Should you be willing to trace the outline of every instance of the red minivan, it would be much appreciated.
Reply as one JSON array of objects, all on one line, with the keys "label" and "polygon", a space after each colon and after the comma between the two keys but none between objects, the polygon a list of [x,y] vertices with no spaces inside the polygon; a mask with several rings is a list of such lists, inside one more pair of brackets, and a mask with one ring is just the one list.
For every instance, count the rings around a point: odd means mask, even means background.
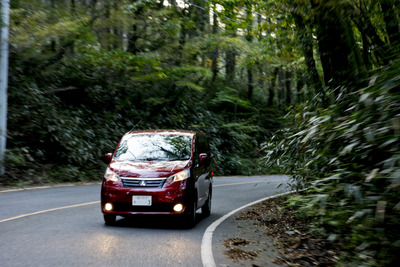
[{"label": "red minivan", "polygon": [[109,153],[104,156],[108,164],[102,184],[101,195],[101,207],[106,225],[114,224],[117,216],[126,216],[138,214],[152,214],[181,216],[188,227],[194,226],[196,221],[196,212],[200,207],[204,216],[209,216],[211,209],[213,174],[211,167],[211,155],[208,143],[205,135],[194,131],[162,130],[129,131],[122,138],[113,154]]}]

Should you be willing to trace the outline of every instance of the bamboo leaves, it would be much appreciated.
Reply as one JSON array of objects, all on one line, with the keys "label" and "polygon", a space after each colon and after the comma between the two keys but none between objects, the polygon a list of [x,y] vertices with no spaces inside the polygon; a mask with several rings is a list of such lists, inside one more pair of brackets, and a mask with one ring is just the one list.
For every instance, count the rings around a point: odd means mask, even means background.
[{"label": "bamboo leaves", "polygon": [[[293,128],[288,127],[265,146],[266,154],[264,160],[268,164],[293,175],[297,186],[304,186],[308,188],[305,195],[296,197],[291,203],[298,203],[300,211],[310,216],[314,216],[316,225],[335,241],[346,242],[351,255],[356,250],[358,257],[348,258],[356,263],[361,258],[371,257],[373,265],[383,266],[390,261],[400,239],[397,229],[400,227],[399,215],[400,185],[400,146],[397,119],[400,115],[399,95],[392,90],[400,85],[396,71],[400,70],[400,61],[396,61],[393,65],[372,78],[368,87],[360,89],[345,99],[341,98],[326,110],[314,105],[314,110],[308,106],[301,112],[287,116]],[[384,245],[381,240],[388,240]]]}]

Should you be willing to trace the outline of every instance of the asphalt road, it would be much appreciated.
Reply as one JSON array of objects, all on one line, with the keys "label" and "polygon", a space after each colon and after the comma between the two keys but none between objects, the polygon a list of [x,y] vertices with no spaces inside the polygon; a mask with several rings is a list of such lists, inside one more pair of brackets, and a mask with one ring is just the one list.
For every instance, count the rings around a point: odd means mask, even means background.
[{"label": "asphalt road", "polygon": [[[119,218],[115,226],[106,226],[103,220],[99,202],[100,194],[100,184],[51,188],[0,193],[0,266],[154,266],[203,266],[201,254],[202,238],[207,227],[226,214],[253,201],[287,191],[287,186],[277,186],[286,182],[287,176],[253,176],[251,177],[218,177],[214,179],[212,210],[211,216],[203,218],[199,215],[197,225],[192,229],[182,229],[175,220],[163,217],[134,217],[129,219]],[[215,260],[216,266],[224,266],[224,257],[216,255]]]}]

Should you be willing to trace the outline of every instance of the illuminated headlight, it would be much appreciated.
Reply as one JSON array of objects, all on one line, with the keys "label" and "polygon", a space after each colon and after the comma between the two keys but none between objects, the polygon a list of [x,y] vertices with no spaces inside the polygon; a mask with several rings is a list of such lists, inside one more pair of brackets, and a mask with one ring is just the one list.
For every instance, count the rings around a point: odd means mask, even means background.
[{"label": "illuminated headlight", "polygon": [[182,171],[175,174],[171,176],[167,179],[167,182],[174,182],[186,180],[188,177],[189,179],[190,174],[189,169],[186,169]]},{"label": "illuminated headlight", "polygon": [[120,179],[116,173],[114,172],[109,168],[108,167],[104,176],[106,180],[112,181],[116,182],[121,180]]}]

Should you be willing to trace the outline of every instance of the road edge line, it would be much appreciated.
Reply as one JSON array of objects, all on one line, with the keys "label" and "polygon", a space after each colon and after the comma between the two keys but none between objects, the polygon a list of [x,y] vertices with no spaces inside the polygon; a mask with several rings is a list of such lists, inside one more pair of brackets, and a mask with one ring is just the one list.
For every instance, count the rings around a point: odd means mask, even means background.
[{"label": "road edge line", "polygon": [[54,184],[50,184],[41,186],[21,187],[12,188],[14,187],[12,187],[7,189],[7,187],[0,189],[0,194],[5,193],[21,192],[24,191],[37,190],[50,189],[54,188],[73,187],[83,186],[94,185],[101,185],[101,182],[78,182],[76,183]]},{"label": "road edge line", "polygon": [[229,217],[241,210],[250,206],[254,205],[258,203],[266,200],[275,198],[294,193],[299,191],[294,190],[288,192],[282,193],[272,196],[267,197],[254,201],[236,209],[226,214],[208,226],[204,233],[201,245],[201,256],[203,267],[216,267],[212,250],[212,240],[213,234],[216,228],[225,220]]},{"label": "road edge line", "polygon": [[101,202],[99,201],[95,201],[91,202],[83,203],[71,205],[48,209],[46,210],[42,210],[30,213],[18,215],[18,216],[8,218],[0,220],[0,224],[1,223],[5,222],[22,218],[39,214],[55,211],[71,208],[80,207],[89,205],[98,204]]}]

